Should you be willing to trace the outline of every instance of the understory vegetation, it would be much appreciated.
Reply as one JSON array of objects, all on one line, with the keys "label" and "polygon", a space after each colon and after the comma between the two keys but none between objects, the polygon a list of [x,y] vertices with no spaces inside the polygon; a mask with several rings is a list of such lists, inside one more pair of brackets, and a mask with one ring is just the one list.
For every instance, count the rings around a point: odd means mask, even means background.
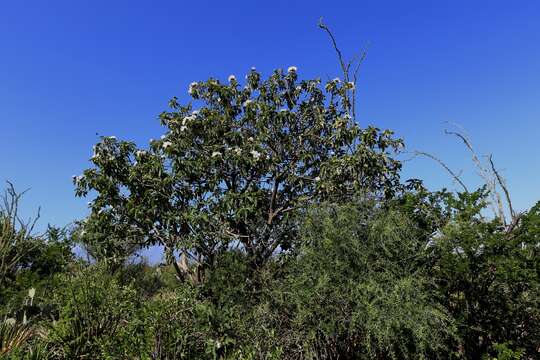
[{"label": "understory vegetation", "polygon": [[[189,85],[190,103],[183,105],[174,97],[160,117],[165,134],[144,148],[112,136],[103,138],[95,145],[90,167],[74,179],[76,196],[90,198],[88,217],[64,229],[51,227],[41,234],[34,230],[34,222],[23,221],[18,211],[21,195],[8,183],[0,210],[0,358],[11,359],[537,359],[540,355],[540,203],[523,213],[514,210],[504,181],[493,166],[482,167],[486,185],[478,189],[428,191],[419,179],[402,179],[400,157],[405,144],[391,132],[362,124],[355,114],[356,66],[342,62],[343,77],[323,82],[318,79],[300,80],[298,69],[277,70],[266,79],[253,68],[242,83],[231,75],[225,83],[214,79]],[[146,248],[163,249],[163,263],[151,264],[136,255]],[[76,256],[74,248],[83,248],[87,257]]]}]

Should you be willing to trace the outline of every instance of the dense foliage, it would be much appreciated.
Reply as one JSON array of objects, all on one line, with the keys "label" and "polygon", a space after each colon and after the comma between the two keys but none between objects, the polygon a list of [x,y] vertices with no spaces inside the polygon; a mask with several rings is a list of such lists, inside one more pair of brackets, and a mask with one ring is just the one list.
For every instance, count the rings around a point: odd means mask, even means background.
[{"label": "dense foliage", "polygon": [[[9,185],[0,210],[0,358],[13,359],[536,359],[540,353],[540,203],[509,221],[484,216],[492,194],[485,187],[473,192],[428,191],[419,180],[401,181],[397,155],[404,144],[389,131],[357,125],[351,105],[355,83],[334,79],[323,84],[318,80],[299,81],[296,67],[277,71],[265,80],[254,69],[248,73],[244,87],[232,75],[225,85],[216,79],[191,84],[189,92],[194,102],[181,106],[175,97],[160,118],[166,133],[143,150],[133,143],[105,136],[95,145],[91,168],[74,179],[77,196],[91,196],[90,215],[68,230],[50,227],[43,235],[33,231],[33,222],[22,222],[17,212],[20,195]],[[156,245],[165,250],[163,264],[149,264],[135,256],[140,249]],[[85,260],[74,255],[74,245],[81,245],[90,257]]]},{"label": "dense foliage", "polygon": [[87,195],[90,190],[98,193],[91,206],[92,213],[83,226],[91,244],[100,250],[98,257],[120,259],[127,246],[162,245],[170,258],[176,250],[189,257],[197,267],[197,279],[201,280],[202,272],[215,266],[218,255],[232,246],[241,247],[249,256],[252,270],[262,266],[277,250],[286,251],[292,248],[296,239],[297,215],[310,204],[329,198],[345,197],[354,192],[368,192],[374,196],[391,197],[399,182],[400,164],[390,156],[403,142],[393,138],[391,131],[381,131],[372,127],[362,129],[351,119],[348,94],[355,84],[334,79],[322,86],[320,80],[299,81],[296,68],[291,67],[287,73],[277,70],[265,81],[256,70],[249,71],[244,88],[232,75],[226,85],[214,79],[190,84],[189,93],[200,108],[193,110],[193,103],[181,107],[175,98],[169,103],[172,111],[162,113],[160,118],[167,131],[160,140],[151,141],[149,150],[136,149],[135,144],[106,136],[97,145],[92,159],[94,166],[75,179],[78,195]]}]

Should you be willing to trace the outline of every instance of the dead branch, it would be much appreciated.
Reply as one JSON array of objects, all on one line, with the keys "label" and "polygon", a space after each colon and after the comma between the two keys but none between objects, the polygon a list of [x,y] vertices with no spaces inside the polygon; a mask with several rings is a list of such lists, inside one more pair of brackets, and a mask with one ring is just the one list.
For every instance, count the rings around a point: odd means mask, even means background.
[{"label": "dead branch", "polygon": [[345,82],[346,81],[350,81],[348,80],[349,72],[349,66],[345,62],[343,58],[342,53],[337,45],[336,39],[335,38],[333,34],[328,27],[323,21],[323,20],[322,16],[319,21],[318,26],[322,29],[328,34],[330,38],[335,51],[336,51],[337,57],[343,73]]},{"label": "dead branch", "polygon": [[460,178],[458,174],[451,170],[449,166],[440,159],[437,157],[429,153],[421,151],[414,151],[413,153],[415,156],[420,155],[427,157],[435,161],[441,165],[453,178],[457,183],[459,183],[464,190],[465,192],[469,192],[468,188],[467,187]]},{"label": "dead branch", "polygon": [[[480,176],[484,181],[488,188],[491,199],[490,207],[491,206],[495,216],[499,218],[504,224],[506,227],[506,219],[504,211],[504,208],[501,197],[496,186],[497,184],[492,172],[489,171],[482,163],[475,150],[469,137],[463,132],[445,130],[444,129],[445,134],[455,136],[461,139],[471,154],[473,162],[477,168]],[[456,127],[462,129],[458,124],[451,124]]]},{"label": "dead branch", "polygon": [[[360,67],[367,55],[367,50],[362,51],[359,56],[355,57],[348,61],[346,61],[340,49],[337,44],[335,37],[329,27],[323,22],[323,18],[320,18],[318,25],[321,29],[327,33],[330,39],[337,56],[339,64],[343,74],[344,82],[348,83],[352,81],[353,85],[352,89],[350,89],[351,93],[350,97],[345,93],[345,97],[349,104],[347,110],[356,122],[356,91],[357,77]],[[354,69],[351,75],[351,67],[354,66]]]},{"label": "dead branch", "polygon": [[505,181],[500,175],[500,174],[496,168],[493,161],[493,156],[490,154],[488,158],[490,163],[491,169],[495,176],[497,180],[505,195],[506,199],[509,209],[512,221],[513,223],[516,216],[515,211],[514,211],[511,199],[508,188]]}]

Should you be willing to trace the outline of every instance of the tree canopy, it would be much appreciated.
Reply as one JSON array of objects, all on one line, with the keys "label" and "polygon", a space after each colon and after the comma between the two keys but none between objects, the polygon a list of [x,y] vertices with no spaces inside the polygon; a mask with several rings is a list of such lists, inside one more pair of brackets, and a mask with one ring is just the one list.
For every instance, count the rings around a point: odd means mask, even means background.
[{"label": "tree canopy", "polygon": [[166,131],[160,140],[152,140],[148,149],[140,149],[132,142],[120,141],[114,137],[104,137],[94,148],[93,167],[74,179],[79,197],[94,191],[96,198],[91,204],[92,213],[82,228],[104,230],[90,232],[94,238],[88,240],[102,248],[104,256],[114,257],[134,246],[163,245],[169,257],[178,250],[202,268],[214,265],[217,254],[231,247],[238,247],[249,255],[253,268],[261,266],[277,251],[287,251],[294,247],[295,231],[298,224],[296,217],[309,205],[330,199],[346,199],[359,192],[374,198],[390,198],[400,186],[399,172],[401,165],[393,156],[404,144],[388,130],[382,131],[373,127],[362,128],[352,119],[350,97],[355,85],[335,78],[323,84],[320,80],[298,80],[298,69],[291,67],[287,71],[277,70],[265,81],[254,68],[247,74],[244,86],[232,74],[225,84],[215,79],[191,83],[188,90],[193,102],[181,106],[175,97],[169,103],[171,110],[160,114],[160,120]]}]

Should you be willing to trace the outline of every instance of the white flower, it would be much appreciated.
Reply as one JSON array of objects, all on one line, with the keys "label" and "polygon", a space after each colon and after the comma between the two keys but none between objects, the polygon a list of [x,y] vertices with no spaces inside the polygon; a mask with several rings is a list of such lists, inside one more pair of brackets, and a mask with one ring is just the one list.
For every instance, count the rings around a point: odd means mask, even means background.
[{"label": "white flower", "polygon": [[165,149],[171,146],[172,144],[172,143],[168,141],[164,141],[162,145],[163,149]]},{"label": "white flower", "polygon": [[217,151],[214,151],[211,156],[214,157],[219,157],[223,155],[219,152]]},{"label": "white flower", "polygon": [[136,156],[140,157],[145,155],[146,153],[147,152],[143,150],[139,150],[136,152]]},{"label": "white flower", "polygon": [[117,140],[116,136],[109,136],[108,139],[113,140]]},{"label": "white flower", "polygon": [[426,249],[430,249],[428,248],[432,247],[436,245],[436,243],[434,239],[431,239],[426,243],[425,248]]},{"label": "white flower", "polygon": [[485,246],[484,244],[480,244],[478,248],[476,249],[475,256],[477,256],[477,257],[483,254],[484,252]]},{"label": "white flower", "polygon": [[321,180],[321,179],[319,176],[315,177],[314,181],[315,180],[317,182]]},{"label": "white flower", "polygon": [[190,95],[194,94],[195,91],[197,86],[198,86],[198,83],[197,82],[193,82],[189,85],[188,92]]},{"label": "white flower", "polygon": [[250,99],[249,99],[247,100],[243,103],[244,108],[245,107],[246,107],[252,103],[254,102]]},{"label": "white flower", "polygon": [[256,69],[253,65],[251,68],[251,71],[256,71]]},{"label": "white flower", "polygon": [[290,66],[288,69],[289,74],[291,72],[297,72],[297,67],[295,66]]},{"label": "white flower", "polygon": [[228,78],[228,81],[231,82],[236,81],[236,77],[234,75],[230,75]]},{"label": "white flower", "polygon": [[261,157],[261,155],[258,151],[254,150],[250,150],[252,151],[250,153],[252,154],[254,159],[257,160]]},{"label": "white flower", "polygon": [[238,147],[234,147],[232,151],[237,155],[240,155],[241,153],[241,149]]},{"label": "white flower", "polygon": [[186,130],[187,128],[187,126],[184,126],[184,125],[180,127],[180,131],[182,132]]},{"label": "white flower", "polygon": [[332,81],[336,83],[340,83],[342,81],[338,78],[334,78]]},{"label": "white flower", "polygon": [[194,117],[198,115],[199,114],[199,110],[193,110],[192,113],[193,118]]},{"label": "white flower", "polygon": [[166,135],[161,135],[160,139],[162,139],[162,140],[166,138]]},{"label": "white flower", "polygon": [[189,121],[195,120],[197,118],[193,115],[189,115],[191,116],[188,116],[182,119],[182,125],[186,125]]},{"label": "white flower", "polygon": [[250,142],[253,142],[254,140],[254,138],[253,137],[249,137],[247,140]]},{"label": "white flower", "polygon": [[28,296],[32,299],[34,298],[36,290],[34,289],[36,288],[30,288],[28,292]]},{"label": "white flower", "polygon": [[354,90],[355,89],[355,85],[354,82],[347,82],[347,86],[350,90]]}]

